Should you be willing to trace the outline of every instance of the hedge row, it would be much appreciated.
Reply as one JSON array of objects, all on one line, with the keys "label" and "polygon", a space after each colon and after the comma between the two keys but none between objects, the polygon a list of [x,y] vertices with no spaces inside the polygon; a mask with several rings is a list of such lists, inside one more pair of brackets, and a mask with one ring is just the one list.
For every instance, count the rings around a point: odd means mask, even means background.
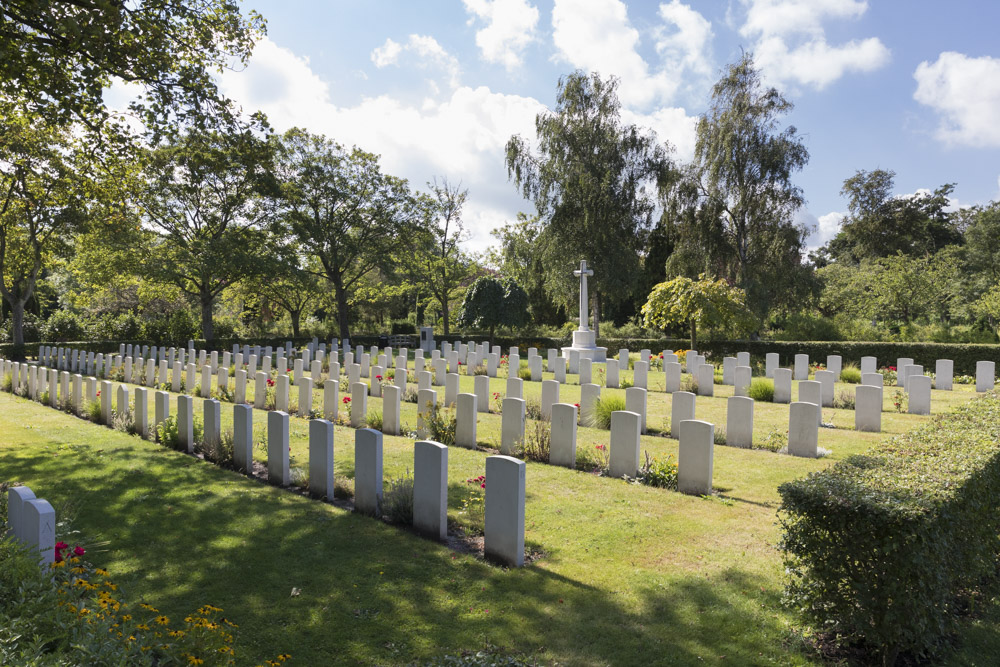
[{"label": "hedge row", "polygon": [[780,486],[782,542],[786,565],[792,576],[788,589],[792,601],[818,630],[831,633],[842,642],[863,646],[891,666],[902,651],[919,656],[931,654],[942,637],[954,629],[960,594],[980,585],[988,575],[995,574],[1000,538],[1000,396],[992,392],[909,433],[881,443],[865,454],[852,456],[826,470]]},{"label": "hedge row", "polygon": [[[955,374],[974,375],[976,361],[991,360],[1000,365],[1000,345],[925,343],[878,342],[727,340],[705,340],[698,343],[699,352],[710,353],[712,359],[718,361],[724,356],[732,356],[741,351],[747,351],[762,365],[766,353],[777,352],[781,366],[791,367],[795,354],[806,353],[812,361],[824,363],[828,355],[841,355],[845,363],[859,364],[862,356],[875,356],[880,366],[895,365],[898,358],[908,357],[931,373],[937,359],[953,359]],[[39,346],[47,344],[104,353],[118,351],[121,342],[136,344],[187,346],[187,341],[164,342],[160,341],[86,341],[57,343],[32,343],[21,347],[8,344],[0,345],[0,356],[17,360],[34,356]],[[598,345],[607,347],[610,355],[624,348],[634,352],[647,348],[657,353],[665,349],[689,349],[688,339],[634,339],[598,338]],[[273,337],[250,339],[217,339],[213,341],[195,340],[195,348],[224,351],[232,348],[233,343],[278,347],[290,340],[298,347],[311,341],[310,337]],[[509,347],[558,348],[571,343],[566,340],[542,337],[495,337],[493,342],[506,352]],[[488,335],[457,335],[435,336],[435,341],[488,341]],[[356,335],[351,338],[352,344],[377,345],[380,337],[376,335]]]}]

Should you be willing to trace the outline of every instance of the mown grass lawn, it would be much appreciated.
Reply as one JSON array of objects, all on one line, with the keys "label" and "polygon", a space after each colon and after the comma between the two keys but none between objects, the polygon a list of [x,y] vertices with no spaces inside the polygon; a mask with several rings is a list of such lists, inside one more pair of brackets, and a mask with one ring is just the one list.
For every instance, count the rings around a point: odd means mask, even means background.
[{"label": "mown grass lawn", "polygon": [[[189,457],[7,394],[0,394],[0,479],[25,483],[60,509],[66,503],[76,509],[75,525],[91,540],[109,540],[107,551],[91,554],[94,564],[108,568],[132,601],[149,600],[170,615],[183,614],[207,602],[221,607],[240,625],[236,648],[248,665],[287,650],[296,664],[397,664],[491,644],[559,664],[807,664],[819,661],[801,641],[796,616],[780,604],[784,573],[777,549],[777,485],[869,447],[879,436],[838,428],[821,430],[820,445],[833,451],[831,458],[808,461],[757,450],[715,449],[715,498],[703,499],[535,463],[527,464],[526,539],[544,555],[523,570],[505,570],[385,524],[260,483]],[[461,524],[465,480],[483,473],[486,451],[449,449],[450,517]],[[994,654],[996,620],[988,616],[969,625],[968,640],[953,658],[969,665]],[[412,438],[385,438],[385,473],[392,477],[412,467]],[[337,426],[335,440],[337,475],[353,477],[353,430]],[[698,417],[724,425],[726,387],[716,387],[716,398],[698,398]],[[787,406],[758,404],[757,429],[787,428]],[[292,464],[307,466],[307,421],[292,418]],[[936,412],[973,397],[968,386],[934,394]],[[886,413],[882,423],[887,432],[902,432],[927,417]],[[669,395],[653,391],[649,398],[649,425],[669,415]],[[480,415],[479,440],[485,443],[499,441],[499,415]],[[642,448],[676,455],[676,440],[646,435]],[[580,429],[579,447],[608,442],[607,431]],[[854,423],[851,411],[826,410],[824,420],[845,427]],[[561,400],[578,402],[579,387],[566,385]],[[403,422],[415,425],[415,405],[405,406]],[[470,390],[472,379],[462,377],[463,391]],[[539,385],[525,383],[529,398]],[[369,399],[369,408],[379,410],[379,399]],[[503,392],[501,379],[490,390]],[[223,407],[224,425],[232,412]]]}]

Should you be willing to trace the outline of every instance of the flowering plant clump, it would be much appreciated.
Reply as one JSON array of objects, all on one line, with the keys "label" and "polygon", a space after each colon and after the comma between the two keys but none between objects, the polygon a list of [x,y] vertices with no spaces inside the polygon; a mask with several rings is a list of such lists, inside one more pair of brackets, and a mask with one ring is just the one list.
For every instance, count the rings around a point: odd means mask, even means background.
[{"label": "flowering plant clump", "polygon": [[498,392],[492,392],[492,407],[493,411],[499,413],[501,410],[502,401],[501,400],[501,394]]},{"label": "flowering plant clump", "polygon": [[469,531],[478,534],[483,532],[485,523],[485,495],[486,481],[485,474],[465,480],[471,488],[462,500],[461,511],[467,517]]},{"label": "flowering plant clump", "polygon": [[342,404],[347,405],[351,403],[351,397],[345,395],[342,399]]},{"label": "flowering plant clump", "polygon": [[274,387],[275,385],[275,380],[271,378],[267,378],[266,383],[267,387]]}]

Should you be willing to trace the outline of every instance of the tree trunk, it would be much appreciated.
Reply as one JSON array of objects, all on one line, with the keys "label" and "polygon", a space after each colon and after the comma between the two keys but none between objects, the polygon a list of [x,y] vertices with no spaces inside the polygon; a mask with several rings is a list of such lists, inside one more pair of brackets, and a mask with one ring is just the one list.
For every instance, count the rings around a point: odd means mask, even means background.
[{"label": "tree trunk", "polygon": [[449,314],[450,312],[448,300],[449,299],[445,298],[441,300],[443,320],[443,335],[447,337],[450,333],[449,324]]},{"label": "tree trunk", "polygon": [[600,337],[600,303],[599,294],[595,292],[592,300],[594,329],[595,340]]},{"label": "tree trunk", "polygon": [[349,339],[349,314],[346,291],[341,278],[338,275],[333,281],[336,295],[338,320],[341,339]]},{"label": "tree trunk", "polygon": [[300,334],[300,321],[301,311],[293,311],[289,310],[293,331],[293,337],[298,338]]},{"label": "tree trunk", "polygon": [[492,350],[494,339],[495,326],[491,326],[489,332],[489,345]]},{"label": "tree trunk", "polygon": [[201,298],[202,324],[202,337],[206,340],[214,340],[213,308],[214,298],[210,295],[202,293]]},{"label": "tree trunk", "polygon": [[690,325],[690,336],[691,350],[697,350],[697,325],[695,320],[691,318]]},{"label": "tree trunk", "polygon": [[24,340],[23,326],[24,320],[24,312],[25,302],[19,300],[11,303],[12,331],[12,341],[14,345],[24,345]]}]

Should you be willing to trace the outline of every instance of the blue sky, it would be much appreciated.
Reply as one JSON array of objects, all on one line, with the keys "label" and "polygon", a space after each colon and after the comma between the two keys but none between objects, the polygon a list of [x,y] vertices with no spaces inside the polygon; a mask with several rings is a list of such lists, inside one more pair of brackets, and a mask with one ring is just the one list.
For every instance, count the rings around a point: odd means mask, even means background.
[{"label": "blue sky", "polygon": [[857,169],[894,169],[898,195],[955,182],[954,205],[968,205],[1000,198],[1000,45],[994,37],[1000,21],[1000,1],[765,0],[626,2],[619,0],[372,0],[368,2],[247,0],[243,6],[267,17],[268,33],[245,70],[222,75],[223,90],[249,110],[263,109],[279,132],[296,125],[379,154],[387,171],[407,178],[416,189],[435,176],[462,183],[470,192],[465,216],[474,250],[490,244],[489,230],[532,208],[507,180],[502,148],[513,132],[532,137],[535,113],[554,104],[557,78],[578,68],[619,76],[626,119],[651,128],[676,147],[679,161],[691,158],[696,118],[706,109],[712,84],[743,49],[753,52],[768,82],[776,86],[797,106],[787,120],[799,129],[812,156],[806,169],[795,178],[808,203],[797,219],[816,230],[807,242],[814,247],[833,236],[846,205],[838,190]]}]

